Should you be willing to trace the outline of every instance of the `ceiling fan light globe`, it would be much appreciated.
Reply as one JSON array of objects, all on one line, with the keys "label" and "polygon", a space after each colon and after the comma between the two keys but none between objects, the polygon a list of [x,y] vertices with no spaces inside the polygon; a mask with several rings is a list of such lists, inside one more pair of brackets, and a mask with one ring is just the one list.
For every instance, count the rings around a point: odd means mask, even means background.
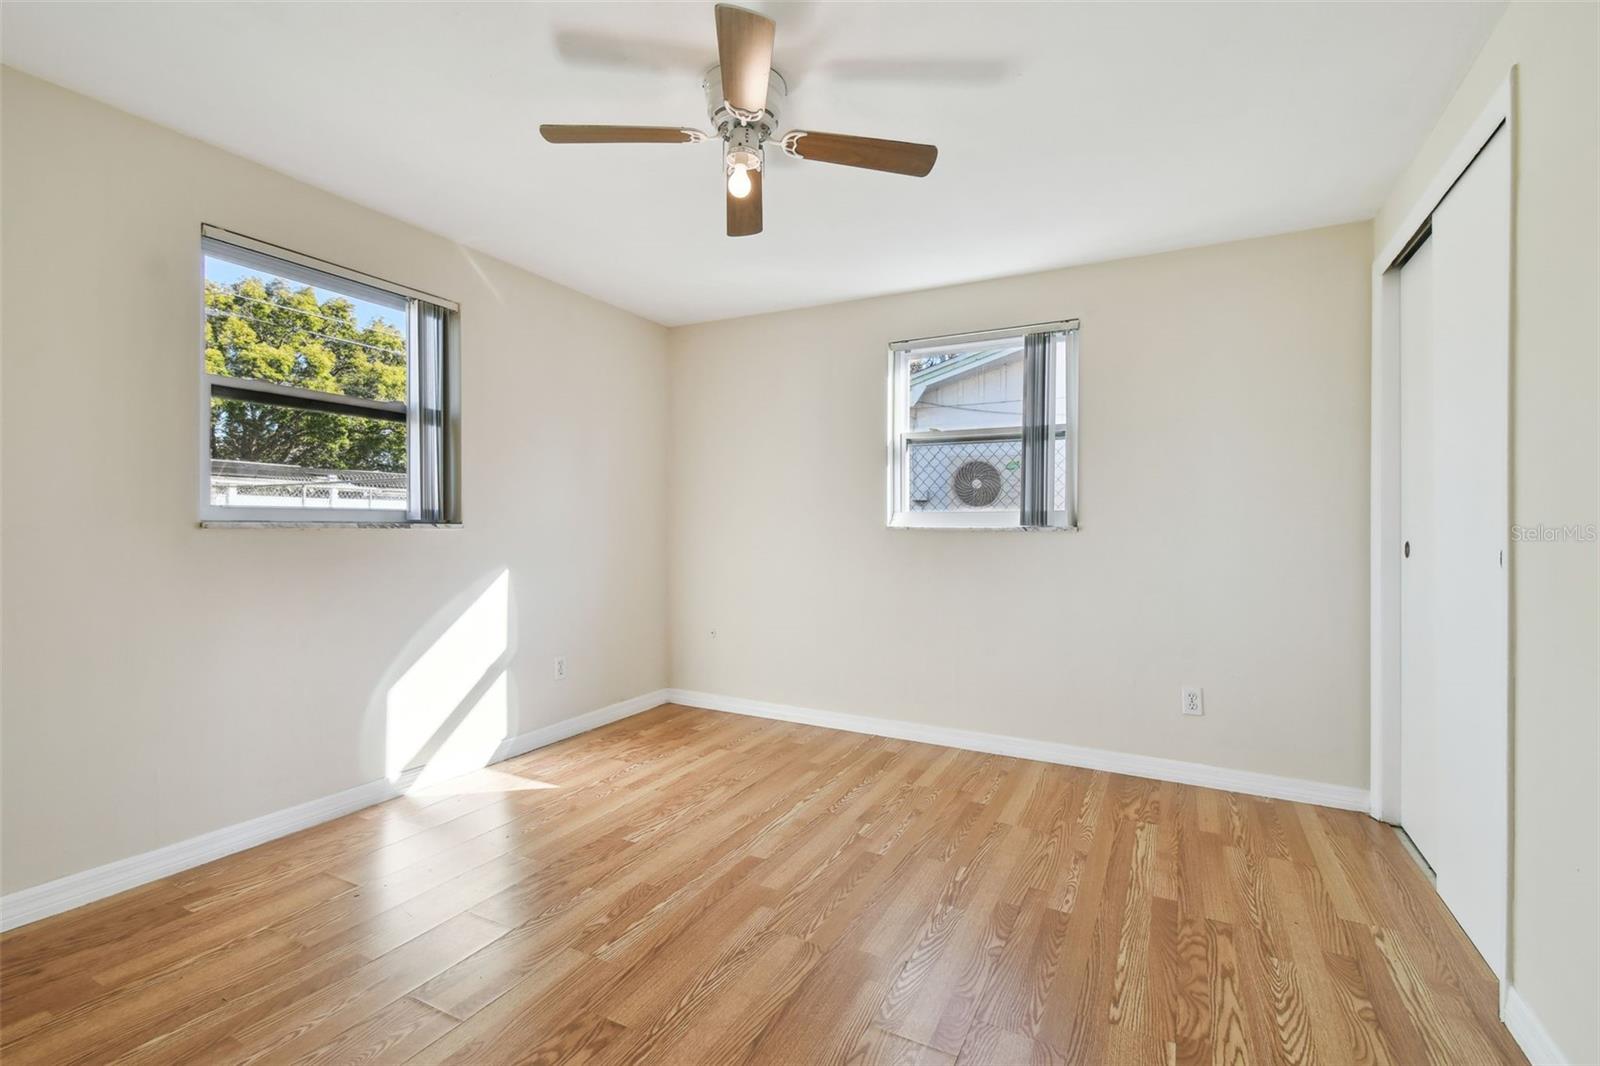
[{"label": "ceiling fan light globe", "polygon": [[747,167],[741,164],[736,164],[730,170],[727,187],[730,194],[735,197],[742,199],[750,193],[752,186]]}]

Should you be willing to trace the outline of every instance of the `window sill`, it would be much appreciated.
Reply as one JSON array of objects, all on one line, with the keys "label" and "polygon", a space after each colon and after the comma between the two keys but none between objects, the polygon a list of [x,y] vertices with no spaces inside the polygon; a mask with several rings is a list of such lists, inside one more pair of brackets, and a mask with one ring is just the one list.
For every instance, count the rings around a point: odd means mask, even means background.
[{"label": "window sill", "polygon": [[462,529],[464,524],[458,522],[443,522],[437,523],[421,522],[347,521],[272,521],[250,520],[202,520],[197,525],[203,529],[295,529],[299,530],[320,529]]},{"label": "window sill", "polygon": [[1072,533],[1080,531],[1080,525],[1060,525],[1025,527],[1014,523],[1009,525],[941,522],[924,522],[895,520],[887,523],[887,528],[894,530],[910,530],[954,532],[1007,533]]}]

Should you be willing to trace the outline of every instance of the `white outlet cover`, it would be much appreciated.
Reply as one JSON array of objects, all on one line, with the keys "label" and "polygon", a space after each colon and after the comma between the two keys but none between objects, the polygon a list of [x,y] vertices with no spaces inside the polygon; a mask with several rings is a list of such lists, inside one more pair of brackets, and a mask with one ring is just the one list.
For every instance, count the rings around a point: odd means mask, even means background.
[{"label": "white outlet cover", "polygon": [[1204,716],[1203,690],[1196,687],[1182,689],[1181,710],[1184,715],[1193,716]]},{"label": "white outlet cover", "polygon": [[554,679],[559,680],[564,680],[567,675],[567,665],[565,657],[556,657],[554,661]]}]

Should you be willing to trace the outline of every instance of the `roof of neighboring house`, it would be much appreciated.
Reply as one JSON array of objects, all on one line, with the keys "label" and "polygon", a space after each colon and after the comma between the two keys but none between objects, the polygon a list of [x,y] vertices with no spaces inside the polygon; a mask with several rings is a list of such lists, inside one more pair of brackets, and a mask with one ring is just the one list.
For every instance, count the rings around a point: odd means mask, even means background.
[{"label": "roof of neighboring house", "polygon": [[333,482],[372,488],[405,489],[408,484],[408,475],[404,472],[347,469],[315,468],[293,465],[234,460],[211,459],[211,472],[214,477],[234,478],[246,481],[267,481],[300,483]]},{"label": "roof of neighboring house", "polygon": [[933,385],[946,383],[960,378],[980,369],[1022,352],[1023,348],[1021,344],[1011,344],[1003,347],[977,350],[959,355],[912,374],[909,380],[909,403],[916,404],[926,389]]}]

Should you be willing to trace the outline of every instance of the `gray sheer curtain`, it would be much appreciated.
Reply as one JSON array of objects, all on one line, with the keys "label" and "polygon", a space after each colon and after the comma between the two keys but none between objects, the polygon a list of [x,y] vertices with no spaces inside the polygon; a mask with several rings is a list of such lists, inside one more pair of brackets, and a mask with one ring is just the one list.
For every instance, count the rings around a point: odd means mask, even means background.
[{"label": "gray sheer curtain", "polygon": [[1052,349],[1056,333],[1031,333],[1025,337],[1022,448],[1021,508],[1020,523],[1025,528],[1049,527],[1054,483],[1054,434],[1055,362]]},{"label": "gray sheer curtain", "polygon": [[450,520],[443,482],[450,458],[446,403],[450,312],[445,308],[417,299],[413,304],[412,342],[415,348],[411,364],[410,432],[414,435],[414,461],[410,472],[411,520],[421,522],[442,522]]}]

